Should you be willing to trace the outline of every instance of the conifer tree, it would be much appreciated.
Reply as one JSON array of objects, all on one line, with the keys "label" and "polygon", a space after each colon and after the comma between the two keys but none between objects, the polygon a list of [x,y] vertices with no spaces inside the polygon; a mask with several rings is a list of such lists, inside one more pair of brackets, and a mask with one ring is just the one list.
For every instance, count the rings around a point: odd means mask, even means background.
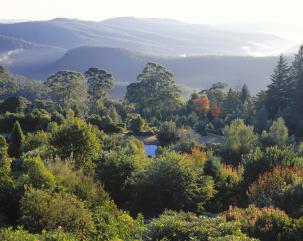
[{"label": "conifer tree", "polygon": [[22,144],[24,137],[24,135],[20,125],[18,121],[16,121],[13,128],[12,133],[11,140],[8,151],[10,156],[13,157],[19,157],[21,153],[22,148]]},{"label": "conifer tree", "polygon": [[290,73],[290,68],[285,58],[281,55],[279,59],[278,63],[271,77],[271,83],[268,87],[267,93],[266,106],[270,116],[273,118],[279,111],[283,110],[291,105],[291,100],[293,92],[293,87],[294,87]]},{"label": "conifer tree", "polygon": [[293,97],[294,97],[294,108],[300,117],[303,117],[303,70],[303,45],[302,45],[299,50],[299,51],[295,56],[295,58],[292,64],[292,68],[291,75],[293,79],[295,82],[295,89]]},{"label": "conifer tree", "polygon": [[242,103],[246,102],[250,98],[250,94],[248,88],[246,84],[244,84],[241,90],[240,97]]}]

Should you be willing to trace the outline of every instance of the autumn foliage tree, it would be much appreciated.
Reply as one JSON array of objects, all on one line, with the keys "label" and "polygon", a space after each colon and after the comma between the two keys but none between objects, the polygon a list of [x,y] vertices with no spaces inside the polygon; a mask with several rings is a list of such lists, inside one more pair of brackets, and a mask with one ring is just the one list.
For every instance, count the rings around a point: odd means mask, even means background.
[{"label": "autumn foliage tree", "polygon": [[204,97],[199,97],[192,100],[193,104],[193,109],[197,111],[202,111],[200,112],[207,113],[209,111],[210,107],[210,102],[207,96],[202,96]]}]

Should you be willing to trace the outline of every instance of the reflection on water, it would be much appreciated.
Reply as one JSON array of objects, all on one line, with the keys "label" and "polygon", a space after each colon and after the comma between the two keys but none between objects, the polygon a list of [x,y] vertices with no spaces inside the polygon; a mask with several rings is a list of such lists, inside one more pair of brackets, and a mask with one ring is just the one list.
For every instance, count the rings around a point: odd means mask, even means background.
[{"label": "reflection on water", "polygon": [[158,145],[144,145],[146,155],[151,157],[155,157],[156,156],[157,146]]}]

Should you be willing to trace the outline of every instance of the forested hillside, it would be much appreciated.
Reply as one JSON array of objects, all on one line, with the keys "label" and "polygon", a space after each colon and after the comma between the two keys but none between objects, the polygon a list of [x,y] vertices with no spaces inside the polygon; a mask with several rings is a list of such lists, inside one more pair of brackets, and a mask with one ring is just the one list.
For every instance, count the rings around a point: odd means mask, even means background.
[{"label": "forested hillside", "polygon": [[[53,46],[66,49],[70,49],[86,45],[94,46],[121,47],[131,50],[143,52],[148,54],[169,56],[192,55],[247,55],[251,52],[262,52],[266,55],[271,53],[277,47],[285,46],[289,41],[271,34],[250,32],[226,31],[205,25],[192,24],[166,19],[157,19],[125,17],[123,18],[115,18],[102,21],[87,21],[75,19],[58,18],[46,21],[31,21],[18,23],[4,24],[0,24],[0,34],[11,37],[22,39],[33,43]],[[269,49],[265,50],[261,45],[265,46]]]},{"label": "forested hillside", "polygon": [[260,90],[266,88],[269,82],[269,77],[273,70],[278,57],[260,57],[212,56],[207,56],[179,58],[165,57],[154,57],[122,49],[102,47],[91,47],[87,46],[74,49],[69,51],[61,58],[55,61],[41,66],[40,62],[38,66],[22,66],[12,67],[11,69],[30,78],[42,80],[46,80],[51,73],[64,69],[78,71],[83,73],[91,66],[101,67],[112,73],[118,83],[130,83],[135,81],[136,77],[147,62],[156,62],[165,65],[173,71],[178,85],[195,89],[209,88],[213,84],[217,82],[223,82],[234,88],[242,85],[246,83],[250,89],[252,93],[256,94]]},{"label": "forested hillside", "polygon": [[[44,82],[30,80],[11,73],[3,66],[0,70],[0,240],[27,240],[31,241],[122,240],[223,241],[258,241],[303,241],[303,115],[303,45],[291,62],[281,54],[265,89],[254,95],[246,85],[236,88],[230,88],[223,82],[211,83],[209,87],[193,92],[188,100],[182,97],[173,72],[166,66],[150,61],[141,68],[135,81],[127,85],[124,98],[116,101],[109,94],[115,84],[115,77],[107,70],[91,66],[81,72],[62,69],[50,74]],[[154,154],[147,151],[154,147]]]}]

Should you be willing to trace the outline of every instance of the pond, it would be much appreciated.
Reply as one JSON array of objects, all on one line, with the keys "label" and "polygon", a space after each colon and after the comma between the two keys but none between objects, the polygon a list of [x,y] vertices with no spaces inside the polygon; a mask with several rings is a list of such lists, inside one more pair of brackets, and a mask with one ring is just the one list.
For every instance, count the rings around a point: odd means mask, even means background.
[{"label": "pond", "polygon": [[155,157],[156,155],[157,147],[158,149],[157,145],[151,145],[145,144],[147,145],[144,145],[145,152],[147,156],[151,157]]}]

